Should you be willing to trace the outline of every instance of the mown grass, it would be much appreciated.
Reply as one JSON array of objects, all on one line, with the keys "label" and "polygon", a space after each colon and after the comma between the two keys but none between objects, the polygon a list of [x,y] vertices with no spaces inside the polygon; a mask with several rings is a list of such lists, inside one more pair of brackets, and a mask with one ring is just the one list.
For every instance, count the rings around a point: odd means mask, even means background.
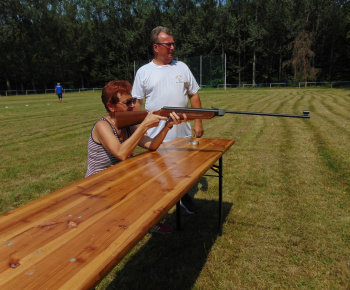
[{"label": "mown grass", "polygon": [[[240,115],[227,115],[204,121],[205,138],[232,138],[237,142],[224,156],[224,231],[222,236],[217,236],[217,198],[218,184],[217,179],[205,175],[191,191],[201,210],[198,216],[183,215],[183,230],[167,236],[148,234],[111,272],[96,288],[103,289],[234,289],[269,288],[346,289],[350,286],[350,144],[350,91],[327,89],[279,89],[239,90],[230,89],[224,90],[201,90],[203,108],[217,107],[229,110],[256,111],[299,114],[308,108],[311,112],[310,120]],[[1,141],[0,190],[1,214],[84,177],[86,166],[86,146],[89,133],[94,122],[105,113],[98,93],[64,94],[64,103],[60,105],[54,95],[17,96],[0,98],[0,109]],[[175,216],[172,210],[165,218],[165,222],[175,226]]]}]

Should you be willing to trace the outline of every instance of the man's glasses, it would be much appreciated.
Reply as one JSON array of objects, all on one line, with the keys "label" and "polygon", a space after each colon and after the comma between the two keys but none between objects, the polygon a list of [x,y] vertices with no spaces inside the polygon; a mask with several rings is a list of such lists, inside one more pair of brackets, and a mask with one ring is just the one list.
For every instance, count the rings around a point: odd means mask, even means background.
[{"label": "man's glasses", "polygon": [[132,98],[130,99],[129,99],[124,102],[119,102],[117,103],[121,103],[127,106],[128,107],[132,105],[132,104],[135,105],[137,100],[137,98]]},{"label": "man's glasses", "polygon": [[175,49],[175,42],[170,42],[172,43],[155,43],[158,45],[162,45],[168,48],[169,49],[170,49],[172,45]]}]

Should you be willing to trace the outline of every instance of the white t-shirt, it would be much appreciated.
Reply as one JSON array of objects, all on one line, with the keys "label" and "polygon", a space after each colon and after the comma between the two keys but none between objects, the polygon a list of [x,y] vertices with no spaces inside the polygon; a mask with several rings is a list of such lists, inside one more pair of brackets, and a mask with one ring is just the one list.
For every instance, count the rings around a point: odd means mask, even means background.
[{"label": "white t-shirt", "polygon": [[[146,111],[158,110],[165,106],[176,107],[188,107],[188,95],[192,95],[198,92],[199,86],[190,70],[186,64],[182,62],[173,60],[169,65],[156,65],[153,61],[141,67],[137,72],[133,86],[132,95],[135,98],[142,99],[146,98],[145,107]],[[171,140],[177,137],[190,137],[192,136],[190,123],[188,122],[175,125],[168,133],[164,140],[164,142]],[[161,121],[158,127],[149,129],[146,133],[152,138],[158,134],[164,126],[165,121]]]}]

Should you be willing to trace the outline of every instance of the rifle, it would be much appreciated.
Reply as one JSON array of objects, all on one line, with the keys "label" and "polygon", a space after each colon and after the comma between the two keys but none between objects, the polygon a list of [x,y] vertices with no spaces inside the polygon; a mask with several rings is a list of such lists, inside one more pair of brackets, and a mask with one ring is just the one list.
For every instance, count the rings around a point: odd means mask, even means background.
[{"label": "rifle", "polygon": [[[199,119],[210,119],[216,116],[224,116],[226,113],[231,114],[240,114],[253,115],[268,116],[281,117],[304,118],[310,118],[309,111],[304,110],[302,115],[283,114],[271,113],[252,112],[238,111],[232,111],[219,109],[215,108],[209,109],[204,109],[181,107],[164,107],[154,113],[161,116],[169,117],[169,114],[174,111],[181,118],[183,118],[183,114],[186,114],[188,121]],[[122,128],[139,124],[144,120],[148,113],[147,111],[131,111],[127,112],[117,112],[115,115],[117,120],[118,128]]]}]

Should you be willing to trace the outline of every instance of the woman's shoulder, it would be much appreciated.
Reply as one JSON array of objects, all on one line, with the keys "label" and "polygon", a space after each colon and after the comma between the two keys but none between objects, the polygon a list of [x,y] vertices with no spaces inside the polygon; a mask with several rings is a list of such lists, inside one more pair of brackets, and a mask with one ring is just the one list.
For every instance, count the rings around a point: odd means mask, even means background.
[{"label": "woman's shoulder", "polygon": [[94,127],[98,129],[100,128],[104,128],[109,127],[113,128],[113,126],[108,120],[106,117],[102,117],[101,119],[96,122]]}]

